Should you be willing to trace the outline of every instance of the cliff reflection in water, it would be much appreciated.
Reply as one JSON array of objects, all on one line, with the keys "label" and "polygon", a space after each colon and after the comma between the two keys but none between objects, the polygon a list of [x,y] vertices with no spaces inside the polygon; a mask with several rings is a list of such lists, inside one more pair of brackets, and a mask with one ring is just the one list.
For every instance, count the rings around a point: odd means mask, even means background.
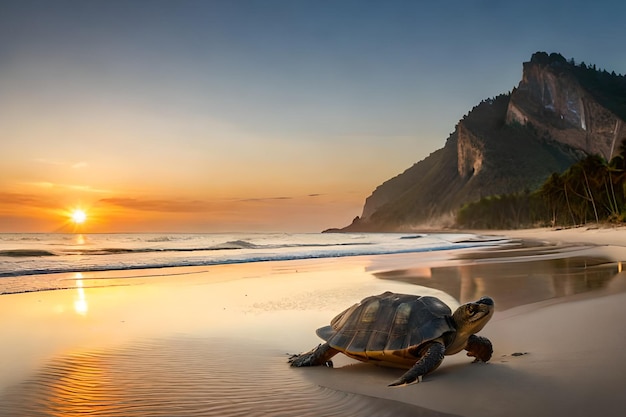
[{"label": "cliff reflection in water", "polygon": [[383,272],[374,274],[377,278],[397,280],[444,291],[462,303],[477,299],[487,294],[497,300],[496,306],[499,311],[526,304],[604,289],[611,289],[613,283],[620,287],[626,279],[626,272],[622,272],[622,262],[615,262],[608,259],[583,257],[570,257],[568,258],[516,261],[475,263],[462,265],[436,267],[430,268],[430,276],[425,276],[423,268]]}]

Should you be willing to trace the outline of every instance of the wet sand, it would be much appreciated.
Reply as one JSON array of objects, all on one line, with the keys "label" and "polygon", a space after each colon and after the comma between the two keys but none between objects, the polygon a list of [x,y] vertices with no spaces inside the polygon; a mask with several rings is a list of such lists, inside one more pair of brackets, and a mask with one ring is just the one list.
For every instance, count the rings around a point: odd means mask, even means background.
[{"label": "wet sand", "polygon": [[[404,416],[488,416],[621,415],[626,406],[626,399],[621,393],[626,383],[626,326],[619,325],[626,312],[625,246],[570,245],[562,241],[542,246],[523,244],[480,250],[342,258],[174,269],[169,276],[129,278],[121,273],[68,274],[60,279],[80,280],[83,286],[77,289],[0,296],[0,416],[174,416]],[[486,293],[496,299],[497,313],[481,333],[493,341],[495,352],[490,364],[474,364],[462,354],[446,358],[443,365],[420,384],[395,388],[386,386],[403,372],[359,363],[342,356],[335,357],[335,368],[290,368],[286,362],[288,354],[308,350],[320,342],[314,332],[343,309],[366,296],[388,291],[438,295],[452,307]],[[541,238],[545,231],[537,231],[531,238]]]}]

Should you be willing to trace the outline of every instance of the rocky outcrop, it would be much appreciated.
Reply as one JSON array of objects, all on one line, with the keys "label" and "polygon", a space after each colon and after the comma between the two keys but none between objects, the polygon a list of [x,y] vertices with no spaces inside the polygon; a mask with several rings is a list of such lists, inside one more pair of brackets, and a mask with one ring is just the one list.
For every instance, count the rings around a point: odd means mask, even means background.
[{"label": "rocky outcrop", "polygon": [[590,91],[585,90],[574,74],[566,69],[571,65],[563,59],[542,59],[542,54],[536,54],[530,62],[524,63],[523,77],[517,88],[512,93],[506,118],[507,123],[519,122],[523,125],[531,124],[548,136],[561,143],[580,149],[589,154],[597,154],[608,160],[614,155],[620,139],[626,135],[626,127],[620,118],[598,102]]},{"label": "rocky outcrop", "polygon": [[365,203],[361,216],[342,231],[378,231],[421,227],[441,227],[444,221],[450,221],[458,209],[465,204],[487,196],[536,189],[554,172],[562,172],[587,154],[598,154],[609,160],[626,136],[626,77],[596,71],[589,68],[575,65],[558,54],[536,53],[529,62],[524,63],[522,80],[512,93],[483,101],[468,113],[458,124],[442,148],[397,176],[378,186]]},{"label": "rocky outcrop", "polygon": [[458,174],[463,178],[468,178],[479,173],[482,167],[483,162],[484,142],[476,136],[461,122],[457,125],[457,131],[458,137],[457,146],[458,162],[457,160],[458,170]]}]

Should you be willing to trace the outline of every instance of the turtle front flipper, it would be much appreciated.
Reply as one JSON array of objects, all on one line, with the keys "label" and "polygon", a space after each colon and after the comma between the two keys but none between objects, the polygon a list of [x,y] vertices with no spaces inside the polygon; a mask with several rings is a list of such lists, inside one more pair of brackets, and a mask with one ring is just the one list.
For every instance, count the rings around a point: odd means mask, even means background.
[{"label": "turtle front flipper", "polygon": [[391,386],[407,385],[415,382],[419,382],[419,379],[424,375],[435,370],[440,365],[444,358],[445,348],[444,344],[439,341],[435,341],[428,344],[423,348],[421,350],[421,357],[416,364],[397,380],[388,385]]},{"label": "turtle front flipper", "polygon": [[318,366],[323,365],[332,367],[332,361],[329,360],[340,351],[331,347],[327,342],[319,345],[315,348],[308,352],[291,356],[288,361],[293,367],[297,367]]},{"label": "turtle front flipper", "polygon": [[467,356],[475,357],[474,362],[485,362],[489,361],[493,353],[493,348],[490,340],[484,337],[473,335],[471,335],[468,339],[466,348],[467,352]]}]

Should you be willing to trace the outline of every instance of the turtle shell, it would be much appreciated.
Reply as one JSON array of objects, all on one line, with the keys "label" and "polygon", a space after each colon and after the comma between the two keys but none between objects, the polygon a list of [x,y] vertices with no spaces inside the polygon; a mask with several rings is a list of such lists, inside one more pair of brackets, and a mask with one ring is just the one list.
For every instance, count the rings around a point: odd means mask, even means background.
[{"label": "turtle shell", "polygon": [[444,336],[444,344],[448,335],[453,335],[456,330],[451,317],[452,312],[447,305],[436,297],[399,294],[386,292],[379,295],[368,297],[337,315],[330,324],[317,330],[318,336],[325,340],[334,348],[354,358],[366,361],[370,359],[395,362],[402,362],[401,357],[415,358],[415,349],[424,343]]}]

